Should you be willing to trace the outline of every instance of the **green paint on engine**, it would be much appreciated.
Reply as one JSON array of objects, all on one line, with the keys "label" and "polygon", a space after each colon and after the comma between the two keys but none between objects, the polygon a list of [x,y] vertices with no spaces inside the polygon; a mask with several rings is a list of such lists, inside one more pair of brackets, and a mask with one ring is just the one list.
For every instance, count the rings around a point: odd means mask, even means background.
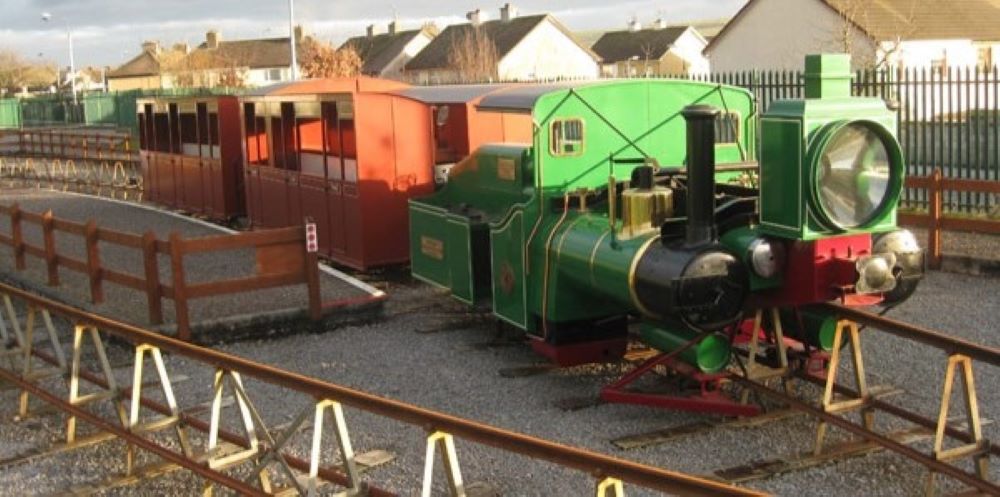
[{"label": "green paint on engine", "polygon": [[[710,334],[697,343],[679,354],[680,359],[706,373],[713,373],[721,371],[726,368],[729,363],[731,352],[730,342],[723,336],[718,334]],[[669,353],[682,347],[697,337],[700,333],[687,329],[679,329],[667,330],[657,327],[644,324],[640,330],[643,341],[658,350]]]},{"label": "green paint on engine", "polygon": [[783,328],[788,336],[804,342],[825,351],[832,350],[837,324],[837,320],[835,316],[823,311],[808,307],[798,309],[798,319],[793,311],[782,311],[781,316]]},{"label": "green paint on engine", "polygon": [[[432,196],[410,201],[412,274],[416,277],[451,290],[455,297],[464,301],[491,300],[495,316],[533,333],[543,319],[551,323],[578,322],[635,312],[630,293],[629,271],[642,245],[657,234],[655,230],[623,241],[610,227],[606,190],[610,173],[620,182],[628,181],[633,170],[646,161],[667,169],[683,169],[686,159],[686,124],[680,112],[685,106],[698,103],[714,105],[727,112],[735,128],[728,131],[732,141],[715,146],[718,164],[752,161],[756,142],[755,107],[751,94],[740,88],[701,82],[651,79],[643,80],[583,82],[570,85],[541,85],[518,88],[524,95],[513,108],[501,108],[497,112],[530,112],[536,125],[531,146],[486,145],[451,170],[448,183]],[[563,196],[583,189],[591,200],[582,211],[576,197],[564,218],[562,214]],[[735,175],[728,172],[720,174],[720,181]],[[620,212],[614,230],[621,229]]]}]

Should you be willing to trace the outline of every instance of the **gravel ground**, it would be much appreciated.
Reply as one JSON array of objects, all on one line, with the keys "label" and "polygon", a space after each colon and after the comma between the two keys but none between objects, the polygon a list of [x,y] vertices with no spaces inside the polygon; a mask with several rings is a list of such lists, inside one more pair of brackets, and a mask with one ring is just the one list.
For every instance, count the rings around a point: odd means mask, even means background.
[{"label": "gravel ground", "polygon": [[[1000,261],[1000,235],[995,235],[980,233],[971,233],[948,231],[942,231],[942,252],[945,257],[952,255],[972,257],[989,261]],[[927,232],[924,228],[910,228],[921,244],[926,246]]]},{"label": "gravel ground", "polygon": [[[783,457],[809,449],[816,422],[800,416],[750,429],[713,430],[638,449],[620,450],[609,442],[616,438],[708,419],[704,416],[628,405],[600,405],[568,412],[556,405],[559,400],[595,397],[600,387],[619,377],[629,366],[622,364],[584,366],[513,378],[500,372],[542,362],[523,342],[497,339],[492,321],[477,315],[423,284],[404,282],[390,285],[385,320],[368,325],[343,327],[323,333],[292,335],[220,345],[222,350],[351,387],[541,437],[679,471],[701,474],[754,461]],[[1000,280],[931,272],[914,297],[888,315],[995,347],[1000,345],[1000,327],[994,311],[1000,308]],[[925,473],[919,466],[893,454],[881,453],[751,482],[750,487],[782,495],[868,495],[889,496],[921,494]],[[946,359],[943,353],[883,333],[865,332],[863,338],[870,385],[894,385],[906,391],[891,400],[934,418]],[[583,495],[592,492],[593,482],[585,474],[458,440],[458,452],[466,482],[483,482],[497,494],[520,496]],[[379,486],[411,496],[419,486],[425,444],[420,430],[349,408],[345,409],[355,451],[388,450],[396,456],[392,462],[371,470],[367,476]],[[88,471],[105,464],[118,469],[120,448],[115,442],[30,464],[4,467],[0,473],[0,493],[37,494],[60,491],[72,484],[92,482],[108,472]],[[0,393],[0,458],[57,437],[60,417],[50,415],[14,424],[16,394],[9,391]],[[246,388],[270,426],[289,422],[310,401],[249,379]],[[170,357],[167,370],[187,377],[174,388],[183,407],[209,401],[212,370],[184,359]],[[200,481],[181,471],[134,486],[108,491],[104,495],[189,495],[200,491]],[[975,370],[981,413],[993,421],[1000,410],[1000,371],[978,364]],[[305,456],[309,446],[309,429],[296,436],[292,451]],[[886,415],[876,417],[880,427],[903,426]],[[1000,430],[994,423],[985,427],[987,438],[997,440]],[[112,362],[126,360],[129,351],[116,349]],[[961,401],[955,396],[951,415],[961,415]],[[627,487],[628,495],[653,495],[642,489]],[[128,383],[128,368],[115,371],[123,383]],[[830,440],[843,440],[847,436],[832,428]],[[801,391],[815,400],[816,388],[803,387]],[[1000,469],[993,461],[992,478],[1000,481]],[[229,426],[235,428],[238,416],[230,412]],[[915,446],[928,450],[928,441]]]},{"label": "gravel ground", "polygon": [[[179,216],[170,215],[124,203],[48,190],[26,189],[5,190],[1,202],[7,206],[17,201],[25,211],[38,212],[52,209],[55,217],[80,222],[95,219],[101,227],[139,234],[149,230],[164,240],[174,231],[187,238],[222,234],[221,229]],[[249,315],[266,315],[300,308],[307,299],[305,285],[292,286],[189,301],[191,321],[194,327],[203,322]],[[185,259],[185,273],[188,281],[199,282],[252,276],[256,258],[252,249],[189,255]],[[146,299],[143,293],[111,283],[105,283],[105,303],[90,308],[94,311],[141,325],[148,325]],[[140,275],[144,274],[141,252],[101,241],[99,248],[102,264],[117,271]],[[60,270],[61,286],[51,290],[58,298],[79,305],[86,305],[90,299],[88,279],[82,274],[64,268]],[[15,271],[12,251],[5,246],[0,252],[0,273],[7,273],[12,277],[32,282],[47,282],[44,260],[27,256],[27,270],[20,272]],[[324,301],[365,296],[365,292],[321,271],[321,288]],[[85,261],[85,249],[82,237],[56,233],[57,252]],[[42,233],[38,225],[23,223],[25,240],[37,246],[42,246]],[[162,253],[159,258],[161,282],[171,282],[170,259]],[[164,317],[168,324],[174,321],[172,299],[163,299]],[[0,232],[10,233],[9,217],[0,215]]]}]

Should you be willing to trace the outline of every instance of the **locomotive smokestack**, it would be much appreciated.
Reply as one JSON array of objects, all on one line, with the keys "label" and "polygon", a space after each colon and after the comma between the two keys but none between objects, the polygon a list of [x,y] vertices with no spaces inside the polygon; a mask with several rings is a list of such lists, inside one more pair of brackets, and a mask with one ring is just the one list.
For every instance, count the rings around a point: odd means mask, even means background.
[{"label": "locomotive smokestack", "polygon": [[717,235],[714,220],[715,198],[714,172],[715,166],[715,120],[720,112],[718,108],[708,105],[691,105],[683,108],[682,113],[687,123],[687,186],[686,203],[687,217],[686,246],[704,245],[714,241]]}]

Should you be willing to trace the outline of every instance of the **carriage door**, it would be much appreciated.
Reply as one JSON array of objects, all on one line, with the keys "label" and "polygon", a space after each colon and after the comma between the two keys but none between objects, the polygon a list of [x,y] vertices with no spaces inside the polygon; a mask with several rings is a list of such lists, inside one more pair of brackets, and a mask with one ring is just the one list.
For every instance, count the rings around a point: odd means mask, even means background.
[{"label": "carriage door", "polygon": [[322,111],[327,142],[326,146],[327,154],[327,191],[328,203],[327,230],[329,234],[330,256],[346,253],[346,238],[344,222],[343,184],[344,176],[344,153],[342,124],[336,102],[331,101],[322,103]]}]

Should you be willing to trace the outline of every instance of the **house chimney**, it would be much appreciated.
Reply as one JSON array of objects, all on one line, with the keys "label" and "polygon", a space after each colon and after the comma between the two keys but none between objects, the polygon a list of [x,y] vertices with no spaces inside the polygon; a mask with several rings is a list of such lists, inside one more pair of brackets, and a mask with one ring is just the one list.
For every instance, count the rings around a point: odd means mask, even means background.
[{"label": "house chimney", "polygon": [[629,20],[628,25],[629,31],[635,32],[641,30],[641,25],[638,20],[637,18],[633,17]]},{"label": "house chimney", "polygon": [[172,48],[174,52],[180,52],[184,54],[190,54],[190,46],[186,43],[175,43]]},{"label": "house chimney", "polygon": [[488,17],[486,13],[477,8],[476,10],[471,11],[466,14],[466,18],[469,20],[472,25],[477,26],[486,21]]},{"label": "house chimney", "polygon": [[145,41],[141,44],[143,51],[148,52],[152,54],[159,54],[160,50],[159,43],[156,41]]},{"label": "house chimney", "polygon": [[212,49],[218,48],[221,37],[218,31],[214,30],[211,30],[206,33],[206,44],[207,48]]},{"label": "house chimney", "polygon": [[366,36],[370,38],[374,36],[375,32],[375,28],[374,24],[373,24],[366,26]]},{"label": "house chimney", "polygon": [[394,20],[388,24],[388,34],[391,35],[395,35],[397,31],[397,22],[398,21]]},{"label": "house chimney", "polygon": [[662,18],[657,18],[653,25],[654,29],[664,29],[668,26],[667,25],[666,21]]},{"label": "house chimney", "polygon": [[293,30],[296,43],[301,43],[302,40],[304,36],[304,30],[302,26],[300,25],[296,25]]},{"label": "house chimney", "polygon": [[503,22],[507,22],[517,17],[518,15],[518,10],[515,6],[508,2],[500,9],[501,15],[501,19]]}]

